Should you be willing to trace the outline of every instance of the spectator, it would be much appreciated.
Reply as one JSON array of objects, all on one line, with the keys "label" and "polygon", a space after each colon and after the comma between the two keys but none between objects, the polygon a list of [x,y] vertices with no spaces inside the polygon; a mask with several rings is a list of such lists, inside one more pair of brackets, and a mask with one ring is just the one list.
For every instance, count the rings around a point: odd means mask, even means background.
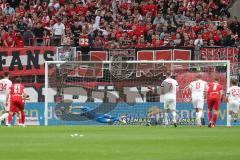
[{"label": "spectator", "polygon": [[0,48],[4,47],[3,46],[3,40],[1,36],[0,37]]},{"label": "spectator", "polygon": [[143,35],[141,35],[136,46],[136,48],[146,48],[146,45],[145,40]]},{"label": "spectator", "polygon": [[45,27],[49,24],[50,20],[50,17],[48,16],[46,11],[43,11],[42,14],[41,22],[43,27]]},{"label": "spectator", "polygon": [[174,20],[176,24],[177,28],[178,27],[184,26],[183,25],[185,22],[185,17],[182,12],[179,11],[177,15],[174,16]]},{"label": "spectator", "polygon": [[198,37],[199,38],[195,39],[194,43],[195,47],[201,48],[199,47],[203,46],[204,43],[203,42],[202,35],[200,34],[198,34]]},{"label": "spectator", "polygon": [[71,32],[70,28],[66,28],[66,33],[67,34],[63,35],[61,45],[69,45],[67,46],[73,45],[73,36]]},{"label": "spectator", "polygon": [[9,32],[6,32],[3,36],[3,46],[6,47],[14,47],[15,45],[15,34],[12,29],[13,28],[9,28],[8,31]]},{"label": "spectator", "polygon": [[239,23],[236,17],[231,17],[228,22],[229,23],[229,27],[233,33],[234,34],[238,34],[239,37],[240,35],[240,21]]},{"label": "spectator", "polygon": [[176,37],[173,41],[174,45],[179,46],[183,45],[183,41],[182,40],[181,35],[182,34],[178,33],[177,32]]},{"label": "spectator", "polygon": [[235,45],[235,39],[233,33],[229,30],[228,29],[227,34],[224,38],[223,41],[223,46],[231,46]]},{"label": "spectator", "polygon": [[18,25],[17,23],[17,28],[22,34],[24,32],[27,26],[26,22],[25,24],[23,19],[22,16],[19,20]]},{"label": "spectator", "polygon": [[36,45],[38,46],[42,46],[43,44],[43,35],[44,29],[41,23],[39,21],[35,27],[34,25],[33,32],[34,36]]},{"label": "spectator", "polygon": [[50,32],[48,30],[44,29],[43,34],[43,42],[45,46],[50,46],[51,38],[50,39],[51,35]]},{"label": "spectator", "polygon": [[0,3],[0,7],[3,11],[6,7],[7,5],[7,0],[2,0],[2,2]]},{"label": "spectator", "polygon": [[15,47],[24,47],[24,39],[20,31],[18,32],[17,33],[15,39],[15,45],[16,43]]},{"label": "spectator", "polygon": [[13,9],[8,2],[7,4],[6,2],[6,6],[3,10],[4,14],[6,14],[7,16],[7,14],[11,15],[15,13],[14,7]]},{"label": "spectator", "polygon": [[152,43],[153,30],[148,30],[146,35],[145,33],[145,38],[146,42],[151,43]]},{"label": "spectator", "polygon": [[[86,29],[83,29],[82,34],[80,34],[79,39],[79,46],[83,47],[81,48],[86,48],[90,46],[89,41],[89,36]],[[99,42],[101,39],[101,37],[98,37],[97,42],[99,43]],[[97,44],[96,43],[96,47],[100,47],[100,45],[100,44]],[[101,46],[103,46],[103,45],[102,43]]]},{"label": "spectator", "polygon": [[52,30],[53,28],[53,33],[55,45],[58,46],[61,44],[61,40],[62,38],[65,34],[65,25],[61,22],[61,18],[60,17],[57,19],[57,23],[54,24]]},{"label": "spectator", "polygon": [[165,22],[165,19],[163,17],[161,13],[158,13],[156,17],[154,18],[153,25],[162,24],[166,23]]},{"label": "spectator", "polygon": [[[82,1],[76,0],[34,0],[30,1],[24,0],[19,1],[13,0],[9,1],[3,0],[0,3],[0,20],[4,27],[0,32],[2,36],[6,33],[4,30],[8,31],[9,26],[17,26],[16,30],[20,30],[23,34],[24,40],[28,39],[32,30],[36,35],[35,29],[39,22],[43,28],[48,30],[46,37],[53,39],[54,45],[61,45],[61,39],[65,36],[66,28],[71,28],[71,33],[75,38],[75,46],[79,46],[79,36],[87,34],[89,46],[94,47],[94,42],[98,36],[98,41],[103,39],[104,43],[103,47],[115,47],[128,46],[126,42],[131,40],[131,45],[136,45],[140,40],[143,34],[146,47],[158,45],[192,45],[199,37],[195,35],[202,35],[203,44],[212,45],[214,40],[214,45],[230,45],[235,44],[240,34],[240,25],[238,19],[229,16],[227,9],[230,1],[212,0],[160,0],[157,1],[153,0],[148,1],[136,0],[99,0],[101,1],[89,0]],[[228,30],[231,29],[232,36],[229,35]],[[155,38],[160,35],[160,39]],[[43,44],[49,44],[49,41]],[[62,19],[56,18],[61,16]],[[126,30],[128,35],[125,34]],[[9,5],[7,2],[11,2]],[[149,33],[150,29],[152,33]]]},{"label": "spectator", "polygon": [[99,28],[101,17],[100,15],[101,11],[99,10],[97,10],[96,13],[95,21],[93,25],[93,29],[95,30]]},{"label": "spectator", "polygon": [[[94,44],[94,48],[101,48],[103,46],[103,42],[101,37],[99,36],[98,35],[95,39]],[[85,45],[83,43],[83,39],[81,43],[80,41],[80,46],[81,46]]]},{"label": "spectator", "polygon": [[30,27],[27,27],[23,34],[24,44],[25,46],[29,46],[33,45],[33,38],[34,36],[32,32]]},{"label": "spectator", "polygon": [[75,19],[74,22],[74,24],[71,28],[72,33],[73,33],[74,44],[75,46],[79,46],[79,38],[80,34],[82,31],[82,26],[79,24],[78,19]]},{"label": "spectator", "polygon": [[51,0],[49,4],[48,3],[48,7],[52,7],[56,10],[60,9],[60,5],[59,0]]}]

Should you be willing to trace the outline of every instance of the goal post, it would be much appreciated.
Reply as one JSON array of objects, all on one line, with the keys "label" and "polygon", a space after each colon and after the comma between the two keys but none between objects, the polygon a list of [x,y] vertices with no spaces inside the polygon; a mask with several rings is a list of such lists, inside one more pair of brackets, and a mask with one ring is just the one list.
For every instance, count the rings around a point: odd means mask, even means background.
[{"label": "goal post", "polygon": [[[177,94],[177,100],[178,120],[179,124],[193,124],[194,118],[194,111],[189,99],[190,98],[188,84],[193,81],[197,74],[201,73],[204,80],[208,82],[212,81],[216,75],[221,78],[221,82],[224,87],[225,92],[230,85],[230,61],[143,61],[128,60],[124,61],[72,61],[68,62],[64,61],[45,61],[45,105],[44,109],[45,117],[45,125],[71,125],[92,124],[111,124],[109,122],[114,122],[112,124],[119,124],[119,119],[125,117],[128,124],[143,124],[152,123],[152,119],[158,119],[155,121],[161,121],[163,114],[163,101],[164,97],[160,91],[160,86],[165,77],[166,71],[171,71],[172,75],[179,83],[180,90]],[[223,109],[220,116],[219,125],[225,125],[227,110],[227,105],[223,103]],[[206,103],[205,110],[206,112]]]}]

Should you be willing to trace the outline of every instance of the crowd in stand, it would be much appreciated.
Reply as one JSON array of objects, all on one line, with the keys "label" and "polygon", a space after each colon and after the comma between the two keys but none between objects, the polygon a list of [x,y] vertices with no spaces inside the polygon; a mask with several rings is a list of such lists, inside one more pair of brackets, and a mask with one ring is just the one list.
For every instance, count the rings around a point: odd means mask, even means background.
[{"label": "crowd in stand", "polygon": [[0,47],[20,47],[34,45],[67,45],[94,48],[141,48],[150,47],[173,46],[234,46],[239,42],[240,32],[240,22],[236,17],[232,17],[227,9],[232,0],[19,0],[0,0]]}]

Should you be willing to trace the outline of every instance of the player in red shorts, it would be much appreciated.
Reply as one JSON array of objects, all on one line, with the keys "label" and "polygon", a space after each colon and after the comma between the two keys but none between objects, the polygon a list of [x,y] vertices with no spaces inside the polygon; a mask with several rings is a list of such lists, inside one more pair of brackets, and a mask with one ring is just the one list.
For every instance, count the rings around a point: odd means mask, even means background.
[{"label": "player in red shorts", "polygon": [[19,114],[19,123],[20,125],[24,125],[25,121],[25,115],[24,111],[25,99],[27,96],[25,89],[25,88],[21,83],[21,78],[19,77],[15,79],[15,83],[11,86],[9,91],[7,95],[7,101],[5,102],[8,102],[9,97],[10,99],[10,111],[8,119],[9,124],[13,123],[12,122],[13,115],[17,114],[15,113]]},{"label": "player in red shorts", "polygon": [[[209,127],[215,127],[218,117],[221,100],[223,93],[221,84],[219,84],[220,79],[219,77],[215,77],[215,81],[208,84],[207,100],[208,106],[208,111]],[[214,108],[214,116],[212,116],[212,112]]]}]

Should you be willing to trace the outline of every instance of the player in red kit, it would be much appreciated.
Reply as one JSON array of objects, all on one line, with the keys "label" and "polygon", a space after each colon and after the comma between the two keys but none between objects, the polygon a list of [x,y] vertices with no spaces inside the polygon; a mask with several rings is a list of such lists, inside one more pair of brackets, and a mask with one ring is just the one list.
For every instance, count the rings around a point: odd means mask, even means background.
[{"label": "player in red kit", "polygon": [[[219,84],[220,79],[219,77],[215,77],[215,81],[208,84],[207,100],[208,106],[208,111],[209,127],[215,127],[218,117],[221,100],[223,93],[221,84]],[[212,116],[212,112],[214,108],[214,116]]]},{"label": "player in red kit", "polygon": [[11,86],[8,94],[7,95],[7,103],[9,98],[10,98],[10,111],[8,119],[9,124],[13,123],[12,122],[13,115],[17,114],[15,113],[19,114],[19,123],[20,125],[24,125],[25,121],[25,115],[24,111],[25,99],[27,96],[25,89],[25,88],[21,83],[21,78],[17,77],[19,78],[16,78],[15,83]]}]

